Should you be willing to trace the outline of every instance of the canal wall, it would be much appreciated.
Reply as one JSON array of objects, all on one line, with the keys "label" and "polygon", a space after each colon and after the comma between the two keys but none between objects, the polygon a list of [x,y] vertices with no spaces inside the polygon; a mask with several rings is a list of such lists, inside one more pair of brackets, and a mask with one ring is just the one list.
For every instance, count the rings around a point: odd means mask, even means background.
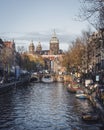
[{"label": "canal wall", "polygon": [[99,115],[103,123],[104,123],[104,107],[96,97],[94,93],[89,95],[88,94],[88,98],[94,108]]},{"label": "canal wall", "polygon": [[12,89],[14,87],[19,86],[24,84],[28,84],[30,82],[30,78],[28,77],[24,77],[26,78],[22,78],[18,80],[10,82],[11,83],[6,83],[0,84],[0,94],[1,94]]},{"label": "canal wall", "polygon": [[96,90],[92,92],[91,91],[91,90],[82,85],[81,85],[84,91],[87,95],[88,99],[93,107],[99,115],[103,123],[104,123],[104,105],[101,104],[101,103],[97,98],[96,94]]}]

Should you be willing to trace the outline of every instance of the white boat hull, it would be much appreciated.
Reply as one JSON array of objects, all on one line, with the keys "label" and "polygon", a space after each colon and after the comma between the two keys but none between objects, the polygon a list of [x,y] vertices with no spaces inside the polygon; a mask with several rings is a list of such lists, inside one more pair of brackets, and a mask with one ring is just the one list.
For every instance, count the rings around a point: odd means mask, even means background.
[{"label": "white boat hull", "polygon": [[85,94],[76,94],[76,97],[82,99],[86,99],[87,97],[87,95]]},{"label": "white boat hull", "polygon": [[52,77],[46,76],[45,78],[45,75],[42,79],[42,82],[47,83],[52,83],[54,81]]}]

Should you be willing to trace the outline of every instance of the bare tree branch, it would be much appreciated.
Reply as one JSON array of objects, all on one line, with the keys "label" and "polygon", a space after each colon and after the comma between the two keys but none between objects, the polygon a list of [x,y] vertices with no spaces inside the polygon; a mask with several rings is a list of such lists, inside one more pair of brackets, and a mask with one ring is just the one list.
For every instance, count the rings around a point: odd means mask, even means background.
[{"label": "bare tree branch", "polygon": [[104,0],[92,0],[94,1],[90,0],[80,0],[81,6],[79,17],[81,20],[88,20],[89,23],[93,25],[96,29],[103,28],[104,28]]}]

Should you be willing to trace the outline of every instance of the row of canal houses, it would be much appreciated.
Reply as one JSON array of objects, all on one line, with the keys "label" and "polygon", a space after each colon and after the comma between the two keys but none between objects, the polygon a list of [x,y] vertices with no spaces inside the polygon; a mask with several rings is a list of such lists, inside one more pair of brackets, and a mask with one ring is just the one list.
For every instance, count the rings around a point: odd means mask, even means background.
[{"label": "row of canal houses", "polygon": [[[0,41],[0,69],[2,69],[3,65],[10,63],[11,60],[11,64],[14,65],[14,64],[15,60],[14,62],[16,53],[14,40],[12,41],[3,41],[1,38]],[[10,58],[11,58],[11,59],[10,60]]]},{"label": "row of canal houses", "polygon": [[12,68],[15,66],[16,68],[17,64],[18,66],[16,57],[17,53],[15,47],[14,39],[13,41],[3,41],[1,38],[0,40],[0,78],[1,78],[5,75],[7,75],[7,72],[11,71],[9,70],[15,71],[15,68]]},{"label": "row of canal houses", "polygon": [[[82,65],[81,69],[84,73],[89,74],[96,80],[96,76],[99,76],[99,79],[97,80],[102,81],[104,80],[102,79],[104,76],[104,29],[99,29],[99,31],[97,32],[95,32],[88,38],[86,47],[85,52],[83,55],[82,60]],[[95,75],[95,79],[94,77]]]}]

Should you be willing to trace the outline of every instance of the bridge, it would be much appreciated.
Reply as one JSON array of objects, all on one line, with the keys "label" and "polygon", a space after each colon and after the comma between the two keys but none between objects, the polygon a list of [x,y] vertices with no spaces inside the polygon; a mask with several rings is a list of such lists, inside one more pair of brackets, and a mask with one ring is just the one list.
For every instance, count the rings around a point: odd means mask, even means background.
[{"label": "bridge", "polygon": [[48,74],[46,73],[42,74],[38,73],[40,74],[36,73],[38,74],[32,73],[30,79],[31,82],[41,82],[43,77],[49,75],[54,79],[54,82],[65,82],[70,81],[70,76],[69,75],[57,74],[50,74],[52,73]]}]

